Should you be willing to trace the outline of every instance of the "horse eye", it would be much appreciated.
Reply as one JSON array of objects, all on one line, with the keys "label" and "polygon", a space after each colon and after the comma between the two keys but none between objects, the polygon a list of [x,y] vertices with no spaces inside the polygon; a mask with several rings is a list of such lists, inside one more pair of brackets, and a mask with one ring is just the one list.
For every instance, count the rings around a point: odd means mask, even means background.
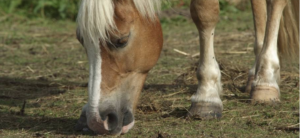
[{"label": "horse eye", "polygon": [[117,49],[122,48],[123,48],[127,46],[130,35],[130,34],[127,36],[116,38],[111,38],[111,42],[110,45],[115,48],[119,48]]},{"label": "horse eye", "polygon": [[122,48],[126,46],[128,42],[129,36],[124,37],[119,39],[118,38],[116,44],[114,45],[118,48]]}]

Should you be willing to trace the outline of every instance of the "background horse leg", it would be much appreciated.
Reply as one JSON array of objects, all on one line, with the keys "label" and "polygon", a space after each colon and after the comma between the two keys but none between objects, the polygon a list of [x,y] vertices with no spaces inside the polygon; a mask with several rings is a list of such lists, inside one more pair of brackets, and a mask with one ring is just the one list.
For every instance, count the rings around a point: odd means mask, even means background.
[{"label": "background horse leg", "polygon": [[192,18],[199,32],[200,42],[200,59],[197,72],[198,83],[198,87],[197,92],[192,95],[191,99],[192,103],[189,111],[188,116],[192,116],[196,115],[202,118],[217,118],[221,117],[223,107],[222,102],[220,98],[220,94],[222,90],[221,83],[221,75],[219,67],[214,54],[214,48],[213,44],[214,34],[215,27],[219,19],[219,0],[192,0],[190,7]]},{"label": "background horse leg", "polygon": [[264,0],[251,0],[251,1],[253,16],[255,31],[255,37],[254,52],[256,59],[256,60],[253,66],[249,71],[249,74],[247,84],[245,90],[245,92],[250,92],[251,90],[251,86],[254,79],[256,63],[259,53],[260,53],[263,46],[264,38],[265,34],[266,22],[267,18],[266,1]]},{"label": "background horse leg", "polygon": [[260,54],[256,63],[255,78],[252,87],[251,94],[251,98],[253,103],[258,102],[276,102],[280,101],[280,93],[278,84],[280,79],[280,69],[278,53],[277,46],[278,32],[280,23],[280,19],[282,15],[282,12],[287,3],[287,0],[267,0],[267,17],[266,34],[262,50]]}]

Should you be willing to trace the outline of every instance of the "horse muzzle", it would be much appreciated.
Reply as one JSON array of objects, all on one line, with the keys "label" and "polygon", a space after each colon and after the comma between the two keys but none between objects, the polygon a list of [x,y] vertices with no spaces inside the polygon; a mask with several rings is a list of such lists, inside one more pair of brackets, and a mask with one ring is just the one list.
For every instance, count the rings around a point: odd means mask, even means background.
[{"label": "horse muzzle", "polygon": [[102,134],[117,135],[127,133],[134,125],[134,117],[132,111],[128,110],[129,109],[117,111],[115,108],[110,108],[103,111],[100,110],[99,113],[95,112],[87,112],[87,126],[96,133],[98,134]]}]

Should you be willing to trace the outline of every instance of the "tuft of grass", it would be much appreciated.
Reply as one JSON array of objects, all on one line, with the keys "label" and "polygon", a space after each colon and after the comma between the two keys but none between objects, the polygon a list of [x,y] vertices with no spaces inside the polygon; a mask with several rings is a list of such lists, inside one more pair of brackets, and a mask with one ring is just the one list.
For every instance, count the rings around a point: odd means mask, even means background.
[{"label": "tuft of grass", "polygon": [[2,15],[11,14],[15,14],[31,18],[41,17],[44,18],[65,19],[68,19],[75,20],[77,14],[79,2],[79,0],[41,0],[37,1],[19,0],[12,0],[14,1],[8,0],[2,0],[0,3],[0,9]]}]

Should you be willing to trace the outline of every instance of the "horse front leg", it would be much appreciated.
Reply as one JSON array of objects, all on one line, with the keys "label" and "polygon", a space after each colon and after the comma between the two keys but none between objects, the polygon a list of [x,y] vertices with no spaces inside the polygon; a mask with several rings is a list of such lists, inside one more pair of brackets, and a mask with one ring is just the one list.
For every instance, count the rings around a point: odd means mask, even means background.
[{"label": "horse front leg", "polygon": [[256,59],[255,57],[255,62],[251,69],[249,71],[248,79],[247,84],[245,90],[245,92],[249,92],[250,94],[252,83],[254,80],[256,64],[259,55],[263,46],[264,39],[265,33],[266,24],[267,16],[266,1],[264,0],[251,0],[252,11],[253,15],[254,24],[255,32],[255,37],[254,52]]},{"label": "horse front leg", "polygon": [[280,80],[280,67],[277,46],[278,32],[280,23],[280,19],[282,15],[283,10],[287,3],[287,0],[267,0],[267,19],[266,32],[263,47],[260,53],[256,62],[255,77],[252,85],[251,94],[252,103],[260,102],[265,103],[271,103],[280,101],[280,93],[278,84]]},{"label": "horse front leg", "polygon": [[200,58],[198,67],[197,71],[198,87],[196,93],[195,92],[191,98],[192,103],[189,111],[188,116],[197,116],[201,118],[207,119],[212,118],[220,118],[222,115],[223,106],[220,98],[220,94],[222,90],[221,81],[221,75],[218,63],[217,63],[214,52],[214,48],[213,44],[214,40],[214,33],[215,27],[219,19],[219,0],[191,0],[190,11],[194,22],[199,32],[200,44]]}]

